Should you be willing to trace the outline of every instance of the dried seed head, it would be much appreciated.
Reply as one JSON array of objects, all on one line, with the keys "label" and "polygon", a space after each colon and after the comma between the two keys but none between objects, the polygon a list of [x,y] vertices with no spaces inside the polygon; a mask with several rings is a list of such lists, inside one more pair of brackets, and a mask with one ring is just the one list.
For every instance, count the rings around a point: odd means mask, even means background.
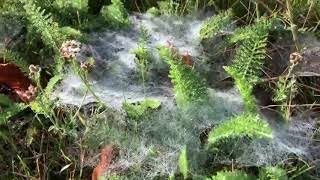
[{"label": "dried seed head", "polygon": [[60,53],[61,57],[62,57],[67,60],[70,60],[76,57],[77,55],[81,50],[81,43],[74,40],[69,40],[71,41],[67,41],[63,43],[59,51],[60,51]]},{"label": "dried seed head", "polygon": [[31,64],[29,67],[29,74],[30,76],[34,76],[35,74],[40,73],[41,69],[40,66]]},{"label": "dried seed head", "polygon": [[296,64],[302,61],[302,55],[300,53],[296,52],[290,54],[290,59],[289,60],[291,64]]}]

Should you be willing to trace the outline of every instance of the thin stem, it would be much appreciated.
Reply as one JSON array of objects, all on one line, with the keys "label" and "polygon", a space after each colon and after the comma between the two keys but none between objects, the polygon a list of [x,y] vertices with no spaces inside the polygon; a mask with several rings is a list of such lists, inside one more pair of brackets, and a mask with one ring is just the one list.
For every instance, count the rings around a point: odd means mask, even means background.
[{"label": "thin stem", "polygon": [[293,38],[294,43],[295,43],[296,49],[299,53],[300,50],[300,47],[298,41],[297,29],[297,25],[294,23],[294,19],[292,5],[290,0],[286,0],[287,8],[290,22],[291,30]]}]

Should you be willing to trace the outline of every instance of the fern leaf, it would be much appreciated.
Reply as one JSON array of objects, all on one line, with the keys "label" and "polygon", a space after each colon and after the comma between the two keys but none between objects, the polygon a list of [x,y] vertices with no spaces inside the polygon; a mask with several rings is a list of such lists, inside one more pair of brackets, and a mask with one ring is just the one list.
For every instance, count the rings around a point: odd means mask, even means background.
[{"label": "fern leaf", "polygon": [[192,102],[197,102],[202,103],[208,101],[208,93],[205,81],[192,69],[182,61],[180,54],[174,50],[170,50],[169,48],[163,47],[159,47],[158,50],[161,58],[165,60],[169,64],[170,68],[169,76],[174,86],[174,90],[176,94],[178,104],[183,105]]},{"label": "fern leaf", "polygon": [[235,84],[240,93],[241,97],[242,97],[245,109],[245,112],[252,112],[252,113],[256,112],[256,101],[253,95],[252,94],[253,86],[240,75],[239,74],[233,67],[224,67],[224,68],[228,74],[230,74],[235,80]]},{"label": "fern leaf", "polygon": [[206,21],[205,22],[202,26],[200,32],[200,38],[202,39],[206,39],[211,38],[215,36],[225,30],[231,25],[232,21],[232,11],[230,10],[228,10],[212,17]]},{"label": "fern leaf", "polygon": [[144,117],[148,115],[149,110],[153,110],[157,109],[161,106],[161,102],[159,100],[147,99],[141,102],[137,105],[132,104],[130,103],[124,102],[123,104],[123,108],[126,112],[129,118],[133,119],[134,120],[140,120],[144,118]]},{"label": "fern leaf", "polygon": [[57,51],[60,46],[61,42],[66,38],[59,32],[59,28],[57,23],[53,21],[53,20],[50,14],[45,14],[45,10],[41,10],[41,8],[36,6],[32,0],[28,1],[25,1],[25,3],[24,7],[27,19],[29,23],[29,29],[34,31],[38,34],[39,34],[44,44],[48,47],[53,49]]},{"label": "fern leaf", "polygon": [[265,58],[266,58],[266,51],[268,32],[272,25],[270,21],[265,19],[262,19],[253,25],[237,30],[235,34],[232,36],[230,41],[233,43],[238,43],[240,44],[236,50],[236,54],[234,59],[234,63],[230,66],[235,70],[239,72],[237,73],[243,78],[252,83],[256,82],[261,74]]},{"label": "fern leaf", "polygon": [[252,113],[245,113],[243,114],[235,117],[221,124],[217,127],[212,130],[209,135],[208,142],[209,147],[211,147],[216,145],[220,142],[227,139],[237,137],[242,137],[246,136],[252,138],[272,138],[272,131],[267,123],[259,117],[259,115]]},{"label": "fern leaf", "polygon": [[52,92],[53,91],[56,84],[61,80],[62,80],[63,76],[61,75],[57,75],[53,77],[49,80],[49,81],[44,91],[47,96],[49,96]]}]

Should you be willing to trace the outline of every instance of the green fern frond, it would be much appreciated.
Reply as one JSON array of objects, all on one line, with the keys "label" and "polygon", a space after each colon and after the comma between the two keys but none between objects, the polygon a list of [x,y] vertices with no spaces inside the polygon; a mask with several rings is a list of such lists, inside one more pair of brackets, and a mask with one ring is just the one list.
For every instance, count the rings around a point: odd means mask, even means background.
[{"label": "green fern frond", "polygon": [[255,83],[259,81],[259,78],[262,73],[262,69],[266,58],[266,51],[268,32],[270,29],[272,23],[266,19],[262,19],[253,25],[237,30],[235,34],[231,37],[230,41],[233,43],[237,43],[239,44],[236,50],[236,54],[233,61],[232,66],[224,67],[228,74],[234,79],[235,79],[235,83],[243,99],[245,105],[246,111],[251,112],[255,112],[255,98],[253,97],[252,90]]},{"label": "green fern frond", "polygon": [[165,60],[165,62],[169,64],[170,68],[169,76],[174,86],[174,90],[176,94],[178,104],[181,105],[192,102],[199,103],[207,102],[208,98],[208,93],[205,81],[191,68],[186,65],[181,58],[180,54],[174,50],[170,50],[169,48],[163,47],[159,47],[158,50],[161,58]]},{"label": "green fern frond", "polygon": [[258,81],[261,74],[265,59],[266,59],[266,49],[267,43],[268,33],[272,25],[270,21],[266,19],[262,19],[253,25],[237,30],[230,40],[233,43],[238,43],[239,45],[236,50],[236,54],[234,58],[234,62],[231,66],[234,70],[238,71],[238,74],[243,78],[244,78],[251,83]]},{"label": "green fern frond", "polygon": [[45,14],[45,10],[41,10],[41,8],[36,6],[34,2],[31,0],[29,1],[24,1],[25,3],[24,8],[28,22],[29,22],[29,30],[33,31],[40,35],[41,38],[43,42],[47,47],[52,48],[55,50],[58,50],[63,40],[65,40],[65,37],[59,32],[59,28],[58,23],[54,22],[50,14]]},{"label": "green fern frond", "polygon": [[216,15],[205,21],[201,28],[200,33],[200,38],[202,39],[206,39],[211,38],[215,36],[225,30],[231,25],[232,21],[232,12],[233,11],[229,10]]},{"label": "green fern frond", "polygon": [[253,89],[253,85],[250,83],[239,74],[237,70],[236,70],[232,67],[224,67],[225,71],[235,79],[235,84],[243,100],[244,105],[246,113],[247,112],[256,112],[256,101],[252,93]]},{"label": "green fern frond", "polygon": [[9,50],[6,50],[0,54],[0,58],[1,56],[6,63],[11,63],[16,65],[23,73],[28,74],[29,72],[29,64],[17,54],[16,53]]},{"label": "green fern frond", "polygon": [[63,79],[63,76],[59,74],[60,75],[57,75],[51,78],[48,83],[45,89],[44,88],[44,93],[45,93],[47,97],[53,92],[54,88],[57,84],[57,83]]},{"label": "green fern frond", "polygon": [[216,173],[218,174],[216,175],[211,177],[211,180],[254,180],[255,178],[249,175],[244,172],[240,171],[221,171]]},{"label": "green fern frond", "polygon": [[269,20],[265,18],[262,18],[255,23],[249,26],[246,26],[242,28],[237,29],[234,33],[230,39],[230,41],[231,43],[242,42],[249,39],[253,39],[257,40],[262,41],[266,38],[267,38],[272,25],[272,20]]},{"label": "green fern frond", "polygon": [[269,167],[264,168],[261,172],[260,170],[259,179],[260,180],[288,180],[287,172],[283,169],[282,168],[269,166]]},{"label": "green fern frond", "polygon": [[39,94],[35,100],[29,103],[29,107],[31,108],[34,113],[38,114],[42,114],[49,118],[51,117],[53,108],[54,106],[54,102],[51,98],[50,100],[50,96],[52,93],[56,84],[62,80],[63,76],[63,75],[58,74],[50,79],[45,89]]},{"label": "green fern frond", "polygon": [[250,138],[272,138],[272,131],[269,126],[268,123],[260,118],[259,115],[252,113],[245,113],[243,114],[235,117],[221,124],[210,132],[208,139],[208,147],[211,147],[216,145],[220,142],[227,139],[238,137],[242,137],[246,136]]}]

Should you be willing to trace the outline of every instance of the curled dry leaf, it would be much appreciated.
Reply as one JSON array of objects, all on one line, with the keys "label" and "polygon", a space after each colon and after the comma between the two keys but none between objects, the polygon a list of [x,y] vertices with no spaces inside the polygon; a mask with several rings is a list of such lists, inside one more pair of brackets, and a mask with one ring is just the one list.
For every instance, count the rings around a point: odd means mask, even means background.
[{"label": "curled dry leaf", "polygon": [[193,66],[193,62],[192,61],[189,53],[187,52],[186,52],[182,54],[182,59],[184,62],[185,63],[189,66],[192,67]]},{"label": "curled dry leaf", "polygon": [[12,100],[17,101],[21,100],[21,101],[25,102],[29,102],[34,99],[37,89],[32,83],[32,81],[27,77],[25,75],[16,65],[12,64],[0,64],[0,84],[2,84],[7,87],[7,92],[1,92],[9,96]]},{"label": "curled dry leaf", "polygon": [[104,176],[108,169],[113,158],[114,151],[113,153],[113,147],[109,146],[104,146],[101,150],[100,158],[100,162],[94,169],[92,175],[92,180],[98,180],[100,176],[101,177]]}]

